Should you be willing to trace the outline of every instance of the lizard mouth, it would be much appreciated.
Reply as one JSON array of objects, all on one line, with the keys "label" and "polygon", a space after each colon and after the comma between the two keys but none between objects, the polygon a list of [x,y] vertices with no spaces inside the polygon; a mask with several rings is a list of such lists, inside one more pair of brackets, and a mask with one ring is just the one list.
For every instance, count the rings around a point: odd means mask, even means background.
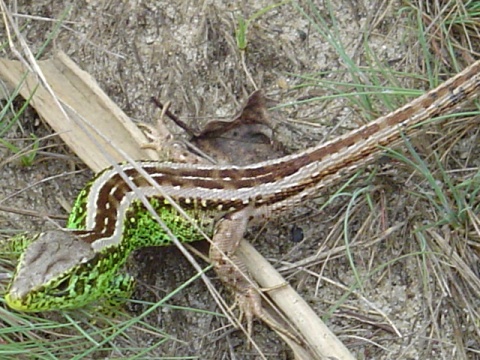
[{"label": "lizard mouth", "polygon": [[26,301],[27,299],[21,297],[17,294],[13,292],[9,292],[9,293],[5,295],[5,300],[7,305],[11,308],[18,311],[27,312],[33,312],[38,310],[32,309],[28,306],[28,301]]}]

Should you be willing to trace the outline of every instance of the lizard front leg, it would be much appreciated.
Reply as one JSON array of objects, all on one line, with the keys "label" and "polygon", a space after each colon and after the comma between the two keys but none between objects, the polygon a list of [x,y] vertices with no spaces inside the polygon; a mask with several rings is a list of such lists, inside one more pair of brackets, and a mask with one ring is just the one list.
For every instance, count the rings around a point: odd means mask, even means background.
[{"label": "lizard front leg", "polygon": [[262,312],[261,297],[253,285],[244,263],[238,257],[235,253],[243,236],[248,224],[249,211],[247,209],[227,214],[217,223],[210,248],[209,257],[218,276],[223,283],[233,291],[240,309],[245,315],[247,322],[247,330],[250,335],[252,328],[253,316],[259,316]]},{"label": "lizard front leg", "polygon": [[274,319],[263,309],[261,296],[258,290],[250,276],[245,265],[235,253],[245,233],[251,214],[251,209],[248,207],[242,210],[227,214],[217,223],[210,248],[209,257],[218,276],[223,283],[234,292],[235,297],[241,311],[245,316],[247,323],[247,330],[249,337],[252,333],[252,327],[254,316],[260,319],[273,329],[283,334],[297,342],[300,342],[298,338],[287,330]]}]

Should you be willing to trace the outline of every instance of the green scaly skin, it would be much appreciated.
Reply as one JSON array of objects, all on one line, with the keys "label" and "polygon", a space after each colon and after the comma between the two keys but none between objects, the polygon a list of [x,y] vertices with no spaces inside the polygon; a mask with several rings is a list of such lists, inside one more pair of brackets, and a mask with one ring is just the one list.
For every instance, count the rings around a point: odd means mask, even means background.
[{"label": "green scaly skin", "polygon": [[[123,233],[121,245],[107,247],[103,249],[87,262],[73,267],[39,287],[28,292],[26,296],[20,297],[10,291],[13,282],[9,285],[9,290],[5,298],[7,303],[11,308],[21,311],[33,312],[79,308],[99,300],[104,303],[106,299],[108,306],[119,304],[111,298],[129,298],[134,286],[134,280],[130,275],[122,273],[121,270],[131,252],[140,248],[151,246],[166,246],[171,244],[171,240],[165,233],[161,227],[152,217],[140,201],[134,201],[128,209],[123,226]],[[151,197],[149,202],[162,219],[181,242],[191,242],[204,239],[203,235],[172,206],[166,203],[163,198]],[[67,229],[78,230],[85,230],[86,206],[85,202],[91,185],[91,181],[80,193],[75,202],[67,224]],[[213,235],[213,214],[182,204],[182,207],[192,219],[196,219],[197,225],[209,236]],[[16,248],[23,249],[40,236],[39,234],[32,236],[19,236],[12,239]],[[17,274],[22,264],[22,254],[17,267]]]}]

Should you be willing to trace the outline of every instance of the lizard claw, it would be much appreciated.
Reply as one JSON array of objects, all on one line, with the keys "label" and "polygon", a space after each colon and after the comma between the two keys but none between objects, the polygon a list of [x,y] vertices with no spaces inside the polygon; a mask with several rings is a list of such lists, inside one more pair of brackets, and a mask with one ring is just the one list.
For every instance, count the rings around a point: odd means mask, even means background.
[{"label": "lizard claw", "polygon": [[253,325],[253,321],[255,317],[262,319],[264,315],[260,296],[258,292],[252,287],[240,293],[237,292],[235,301],[239,308],[240,312],[240,317],[239,321],[242,321],[244,316],[247,324],[247,333],[248,337],[252,336]]}]

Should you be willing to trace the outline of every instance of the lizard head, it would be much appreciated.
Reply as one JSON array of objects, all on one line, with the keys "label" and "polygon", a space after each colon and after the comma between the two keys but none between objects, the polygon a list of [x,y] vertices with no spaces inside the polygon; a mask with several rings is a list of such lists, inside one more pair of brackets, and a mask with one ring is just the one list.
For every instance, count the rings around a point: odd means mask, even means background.
[{"label": "lizard head", "polygon": [[73,274],[82,266],[96,256],[90,244],[83,241],[72,232],[55,230],[42,233],[35,236],[35,240],[27,247],[20,258],[14,278],[5,297],[7,303],[11,308],[21,311],[36,311],[53,310],[73,306],[63,306],[70,303],[64,298],[73,297],[77,291],[76,280]]}]

